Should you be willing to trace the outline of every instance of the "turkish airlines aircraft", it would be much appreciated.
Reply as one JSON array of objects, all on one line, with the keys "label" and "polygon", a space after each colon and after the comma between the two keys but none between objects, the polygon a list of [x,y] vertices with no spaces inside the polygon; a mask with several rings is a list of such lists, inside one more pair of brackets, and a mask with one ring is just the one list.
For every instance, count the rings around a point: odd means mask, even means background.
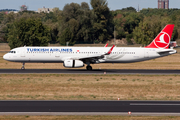
[{"label": "turkish airlines aircraft", "polygon": [[5,60],[15,62],[19,62],[23,63],[22,68],[20,69],[25,69],[24,65],[26,64],[24,63],[33,63],[31,62],[38,63],[63,63],[64,67],[71,68],[76,68],[83,67],[85,63],[87,66],[87,70],[92,70],[92,68],[89,64],[104,63],[127,63],[143,61],[161,57],[173,54],[177,53],[175,52],[177,51],[173,49],[169,49],[170,40],[171,38],[174,27],[174,25],[167,25],[152,42],[151,44],[145,47],[114,47],[114,45],[111,47],[107,47],[107,45],[104,47],[25,47],[20,47],[12,49],[9,53],[5,54],[3,57]]}]

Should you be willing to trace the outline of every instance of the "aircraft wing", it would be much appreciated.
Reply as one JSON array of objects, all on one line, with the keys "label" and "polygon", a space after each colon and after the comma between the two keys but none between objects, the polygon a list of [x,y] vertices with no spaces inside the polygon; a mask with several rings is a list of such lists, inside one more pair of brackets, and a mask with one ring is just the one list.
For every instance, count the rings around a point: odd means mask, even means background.
[{"label": "aircraft wing", "polygon": [[112,51],[115,46],[116,45],[113,45],[108,52],[104,54],[100,54],[92,55],[84,57],[72,57],[69,59],[78,60],[82,60],[83,62],[87,62],[86,61],[94,63],[94,62],[99,60],[100,59],[104,58],[105,55],[110,55]]}]

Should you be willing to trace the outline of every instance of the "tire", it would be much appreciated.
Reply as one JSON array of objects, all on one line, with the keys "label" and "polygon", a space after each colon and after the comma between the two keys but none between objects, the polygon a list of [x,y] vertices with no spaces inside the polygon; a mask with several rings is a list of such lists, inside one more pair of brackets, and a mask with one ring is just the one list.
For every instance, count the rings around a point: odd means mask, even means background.
[{"label": "tire", "polygon": [[87,66],[86,68],[89,72],[90,70],[91,72],[92,68],[91,66]]}]

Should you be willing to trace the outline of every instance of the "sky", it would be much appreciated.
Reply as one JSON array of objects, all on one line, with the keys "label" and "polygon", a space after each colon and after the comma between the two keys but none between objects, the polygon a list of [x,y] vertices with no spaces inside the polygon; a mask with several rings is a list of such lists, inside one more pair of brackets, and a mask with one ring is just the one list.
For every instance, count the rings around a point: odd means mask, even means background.
[{"label": "sky", "polygon": [[[0,0],[0,9],[13,9],[20,10],[20,6],[26,4],[24,5],[28,6],[28,10],[30,10],[37,11],[39,7],[40,8],[44,8],[42,7],[51,8],[57,7],[61,10],[63,10],[63,7],[67,4],[69,4],[73,2],[76,3],[80,4],[82,2],[87,2],[89,5],[90,7],[90,0]],[[157,8],[157,1],[159,0],[107,0],[108,4],[108,6],[110,9],[111,10],[115,10],[130,7],[135,7],[133,8],[138,9],[138,4],[140,8],[140,9],[147,8]],[[180,9],[180,0],[170,0],[170,8],[176,8]]]}]

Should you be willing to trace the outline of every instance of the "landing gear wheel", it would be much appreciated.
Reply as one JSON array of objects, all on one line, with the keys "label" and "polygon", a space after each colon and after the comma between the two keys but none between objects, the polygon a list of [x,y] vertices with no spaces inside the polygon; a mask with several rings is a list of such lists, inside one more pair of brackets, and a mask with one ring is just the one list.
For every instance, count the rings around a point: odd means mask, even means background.
[{"label": "landing gear wheel", "polygon": [[87,66],[86,69],[90,71],[92,70],[92,67],[91,66]]},{"label": "landing gear wheel", "polygon": [[21,70],[25,70],[25,63],[23,63],[21,69]]}]

